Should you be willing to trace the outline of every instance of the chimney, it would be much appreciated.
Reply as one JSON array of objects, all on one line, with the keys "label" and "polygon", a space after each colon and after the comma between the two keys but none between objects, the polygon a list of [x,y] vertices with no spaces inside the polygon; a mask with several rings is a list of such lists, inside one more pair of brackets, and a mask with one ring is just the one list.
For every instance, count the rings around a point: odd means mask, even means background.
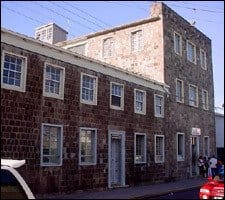
[{"label": "chimney", "polygon": [[68,32],[54,23],[50,23],[46,25],[44,25],[35,29],[35,39],[52,44],[53,44],[67,40],[67,36]]},{"label": "chimney", "polygon": [[162,11],[163,3],[162,2],[154,1],[151,6],[150,9],[150,16],[151,18],[158,17],[162,15]]}]

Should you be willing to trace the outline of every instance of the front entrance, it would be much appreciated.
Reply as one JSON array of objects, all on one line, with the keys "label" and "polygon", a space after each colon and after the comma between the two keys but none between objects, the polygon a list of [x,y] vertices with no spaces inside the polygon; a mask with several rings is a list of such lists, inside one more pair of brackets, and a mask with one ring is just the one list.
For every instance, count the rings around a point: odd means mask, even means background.
[{"label": "front entrance", "polygon": [[190,170],[191,176],[195,176],[199,174],[198,166],[199,150],[199,136],[191,136],[190,150],[191,156]]},{"label": "front entrance", "polygon": [[108,182],[109,188],[116,187],[120,187],[125,186],[125,132],[119,131],[110,131],[109,134],[109,184]]}]

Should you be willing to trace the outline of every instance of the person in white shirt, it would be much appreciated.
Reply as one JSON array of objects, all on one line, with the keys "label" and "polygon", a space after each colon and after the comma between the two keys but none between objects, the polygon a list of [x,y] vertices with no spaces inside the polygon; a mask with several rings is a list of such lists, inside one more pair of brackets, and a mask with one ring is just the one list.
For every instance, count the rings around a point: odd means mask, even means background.
[{"label": "person in white shirt", "polygon": [[210,158],[209,163],[209,168],[211,169],[212,177],[213,178],[216,176],[217,172],[217,168],[216,163],[217,165],[217,160],[215,156],[214,155]]}]

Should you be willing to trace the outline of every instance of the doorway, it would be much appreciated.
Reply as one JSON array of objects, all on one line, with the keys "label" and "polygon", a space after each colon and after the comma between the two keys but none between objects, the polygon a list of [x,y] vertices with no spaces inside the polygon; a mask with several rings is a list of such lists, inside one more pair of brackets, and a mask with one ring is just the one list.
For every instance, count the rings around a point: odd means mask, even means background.
[{"label": "doorway", "polygon": [[190,155],[191,159],[190,168],[190,177],[195,176],[199,174],[198,164],[199,152],[199,137],[197,136],[191,136],[190,141],[191,139],[190,144]]}]

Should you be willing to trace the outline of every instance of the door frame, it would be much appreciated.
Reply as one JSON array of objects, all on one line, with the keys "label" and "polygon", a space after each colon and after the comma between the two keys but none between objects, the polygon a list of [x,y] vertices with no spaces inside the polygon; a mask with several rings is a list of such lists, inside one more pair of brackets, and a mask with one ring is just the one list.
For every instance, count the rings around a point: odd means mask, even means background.
[{"label": "door frame", "polygon": [[[196,154],[197,158],[195,159],[198,159],[199,155],[199,148],[200,136],[196,135],[191,135],[190,138],[190,162],[191,160],[190,165],[190,177],[193,177],[192,172],[192,138],[196,138],[196,143],[197,147],[195,148],[197,148],[196,152],[197,156]],[[197,175],[199,174],[199,170],[197,165],[196,167],[196,171]]]},{"label": "door frame", "polygon": [[121,187],[124,187],[125,185],[125,131],[109,130],[108,139],[108,188],[112,188],[111,183],[111,141],[112,135],[116,135],[121,136]]}]

